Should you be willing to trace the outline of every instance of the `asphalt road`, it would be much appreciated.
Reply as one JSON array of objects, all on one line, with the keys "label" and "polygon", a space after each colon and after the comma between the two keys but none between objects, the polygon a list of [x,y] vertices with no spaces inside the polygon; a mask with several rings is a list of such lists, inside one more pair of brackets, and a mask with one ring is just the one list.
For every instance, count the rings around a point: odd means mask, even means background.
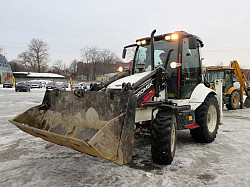
[{"label": "asphalt road", "polygon": [[173,163],[168,166],[161,166],[152,162],[150,150],[150,137],[141,138],[136,140],[132,163],[123,166],[119,166],[104,160],[83,154],[67,148],[53,144],[32,136],[23,132],[8,122],[8,120],[30,108],[41,103],[45,89],[36,89],[26,93],[15,93],[13,89],[4,89],[0,87],[0,186],[225,186],[249,186],[250,182],[250,109],[231,111],[224,110],[224,123],[220,127],[216,140],[212,143],[208,144],[199,144],[194,142],[187,130],[177,132],[177,151]]}]

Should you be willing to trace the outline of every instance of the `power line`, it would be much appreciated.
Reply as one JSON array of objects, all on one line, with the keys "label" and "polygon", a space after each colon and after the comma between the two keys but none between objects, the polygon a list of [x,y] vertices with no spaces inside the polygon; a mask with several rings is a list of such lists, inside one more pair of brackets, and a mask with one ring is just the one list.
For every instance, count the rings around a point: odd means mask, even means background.
[{"label": "power line", "polygon": [[211,53],[224,52],[249,52],[250,50],[247,49],[243,50],[240,49],[236,50],[226,50],[220,49],[222,50],[214,50],[202,51],[202,53]]},{"label": "power line", "polygon": [[[54,45],[46,44],[50,47],[55,48],[60,48],[71,49],[80,50],[81,52],[82,48],[86,47],[87,46],[80,47],[76,47],[62,46]],[[28,45],[28,43],[12,42],[4,41],[0,41],[0,43],[4,43],[17,44],[23,44]],[[17,46],[3,45],[10,48],[23,48],[25,47]],[[119,52],[122,50],[117,49],[106,49],[109,50],[113,52]],[[99,49],[97,50],[100,51],[107,50],[105,49]]]},{"label": "power line", "polygon": [[98,35],[88,35],[77,33],[71,33],[59,32],[43,31],[33,29],[29,29],[25,28],[26,29],[20,28],[16,28],[0,27],[0,29],[12,30],[16,31],[20,30],[21,31],[30,31],[38,33],[47,34],[65,35],[78,36],[78,37],[81,36],[95,38],[109,39],[116,40],[120,40],[124,41],[124,37],[120,38],[114,37],[110,37]]}]

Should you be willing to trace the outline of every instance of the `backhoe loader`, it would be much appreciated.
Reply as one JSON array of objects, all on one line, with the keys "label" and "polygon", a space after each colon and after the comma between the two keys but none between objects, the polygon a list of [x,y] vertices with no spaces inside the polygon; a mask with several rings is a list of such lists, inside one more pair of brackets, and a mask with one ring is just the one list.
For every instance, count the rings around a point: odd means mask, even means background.
[{"label": "backhoe loader", "polygon": [[189,129],[192,136],[197,142],[206,143],[213,142],[216,137],[218,126],[221,121],[219,105],[221,106],[221,102],[218,102],[219,95],[205,84],[202,72],[200,49],[203,45],[202,40],[198,37],[183,31],[179,31],[155,36],[155,29],[149,37],[136,40],[136,43],[125,47],[123,51],[123,59],[126,55],[127,48],[134,47],[136,48],[132,66],[130,70],[121,73],[104,82],[92,84],[90,91],[85,91],[80,89],[73,92],[55,90],[51,91],[46,91],[42,104],[32,108],[9,121],[22,130],[33,135],[54,143],[68,147],[81,152],[108,160],[120,165],[126,164],[131,161],[133,152],[134,133],[137,126],[145,126],[151,131],[151,151],[153,161],[159,164],[171,164],[175,155],[177,135],[175,131],[183,129]]},{"label": "backhoe loader", "polygon": [[[228,110],[235,110],[239,108],[243,109],[243,98],[244,90],[247,97],[245,101],[244,106],[248,107],[249,109],[249,95],[247,89],[249,85],[249,83],[244,74],[243,74],[237,61],[233,61],[230,63],[230,67],[208,67],[206,70],[206,78],[209,83],[211,88],[214,88],[214,81],[219,78],[224,80],[223,81],[223,103],[227,105],[226,106]],[[235,76],[240,85],[240,88],[238,88],[234,87],[233,82],[234,84],[234,78]]]}]

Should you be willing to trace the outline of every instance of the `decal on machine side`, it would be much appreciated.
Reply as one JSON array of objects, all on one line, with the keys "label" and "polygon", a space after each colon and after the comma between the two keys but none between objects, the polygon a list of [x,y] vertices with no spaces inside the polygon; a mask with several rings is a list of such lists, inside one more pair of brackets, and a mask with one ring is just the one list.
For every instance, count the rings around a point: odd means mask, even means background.
[{"label": "decal on machine side", "polygon": [[140,107],[144,107],[145,106],[147,101],[149,101],[149,99],[153,97],[155,94],[155,89],[152,89],[150,92],[143,97],[143,101],[140,103]]},{"label": "decal on machine side", "polygon": [[136,95],[137,98],[140,96],[148,89],[152,86],[154,85],[151,83],[150,83],[148,84],[137,92]]}]

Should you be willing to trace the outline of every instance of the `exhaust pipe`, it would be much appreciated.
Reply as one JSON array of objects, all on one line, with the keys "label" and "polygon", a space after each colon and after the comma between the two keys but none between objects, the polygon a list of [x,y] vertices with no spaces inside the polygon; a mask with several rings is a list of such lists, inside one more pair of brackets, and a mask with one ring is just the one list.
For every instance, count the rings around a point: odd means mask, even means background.
[{"label": "exhaust pipe", "polygon": [[156,29],[152,31],[150,40],[151,44],[151,71],[153,71],[155,67],[154,66],[154,34],[156,33]]}]

